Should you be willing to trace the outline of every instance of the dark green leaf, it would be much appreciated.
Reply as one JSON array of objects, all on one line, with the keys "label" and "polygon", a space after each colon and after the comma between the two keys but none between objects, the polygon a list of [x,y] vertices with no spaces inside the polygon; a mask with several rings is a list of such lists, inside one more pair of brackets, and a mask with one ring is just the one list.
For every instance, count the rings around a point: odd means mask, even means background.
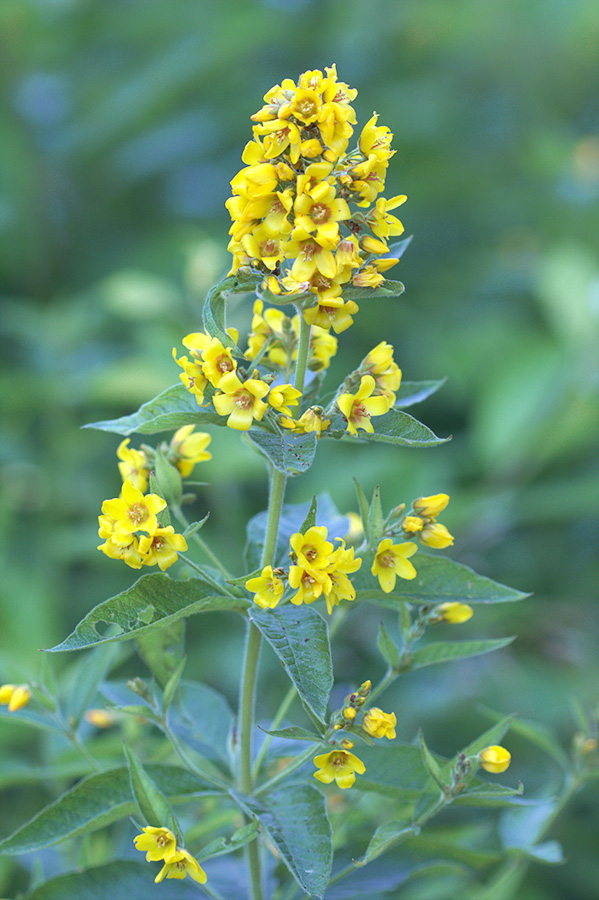
[{"label": "dark green leaf", "polygon": [[65,709],[68,720],[76,729],[84,713],[92,704],[97,693],[100,682],[105,678],[113,663],[117,646],[109,645],[96,648],[76,663],[73,672],[69,673],[72,688],[65,702]]},{"label": "dark green leaf", "polygon": [[[20,854],[52,845],[68,838],[104,827],[113,822],[133,814],[136,808],[131,788],[127,766],[121,766],[112,770],[88,776],[47,806],[0,844],[0,851],[7,854]],[[160,765],[148,765],[147,772],[159,789],[174,802],[215,792],[208,782],[180,767]]]},{"label": "dark green leaf", "polygon": [[307,729],[297,726],[291,726],[276,730],[260,729],[267,734],[276,737],[286,739],[313,742],[321,741],[321,737],[318,733],[309,731]]},{"label": "dark green leaf", "polygon": [[140,635],[136,638],[136,646],[141,657],[160,684],[164,687],[180,665],[185,649],[185,619],[178,619],[159,628]]},{"label": "dark green leaf", "polygon": [[357,755],[366,765],[366,773],[358,776],[352,790],[357,789],[377,792],[406,801],[416,800],[426,791],[431,791],[431,782],[429,776],[422,764],[421,749],[418,747],[393,741],[389,746],[383,745],[379,742],[375,748],[362,747]]},{"label": "dark green leaf", "polygon": [[508,587],[476,573],[468,567],[445,557],[428,555],[420,551],[411,559],[417,571],[417,577],[411,580],[397,578],[394,590],[387,595],[378,588],[378,582],[370,573],[374,552],[364,554],[363,563],[360,570],[351,578],[358,591],[357,599],[370,600],[387,607],[397,609],[399,600],[405,599],[418,603],[433,604],[451,601],[458,601],[470,604],[475,603],[489,603],[510,602],[522,599],[529,595]]},{"label": "dark green leaf", "polygon": [[498,745],[510,727],[514,716],[510,715],[505,717],[499,722],[486,731],[467,746],[459,753],[454,758],[448,765],[448,769],[451,769],[456,763],[460,755],[473,758],[478,756],[481,750],[489,746]]},{"label": "dark green leaf", "polygon": [[261,280],[253,276],[247,279],[242,279],[236,276],[229,276],[212,288],[207,296],[203,306],[203,315],[204,327],[207,333],[216,338],[226,347],[235,347],[235,343],[226,330],[226,296],[231,293],[247,293],[254,292]]},{"label": "dark green leaf", "polygon": [[[166,501],[162,488],[154,472],[150,472],[149,483],[150,492],[156,495]],[[168,527],[171,523],[168,505],[157,513],[157,519],[159,527]]]},{"label": "dark green leaf", "polygon": [[[24,900],[99,900],[129,898],[146,898],[153,894],[153,880],[159,869],[157,865],[153,867],[145,861],[117,860],[111,863],[56,877],[36,887],[25,896]],[[177,900],[196,900],[200,895],[196,883],[183,883],[177,885]]]},{"label": "dark green leaf", "polygon": [[326,813],[324,797],[315,786],[303,784],[292,784],[270,794],[264,802],[232,792],[236,800],[247,814],[256,816],[268,834],[280,857],[303,890],[316,897],[322,897],[328,883],[332,864],[332,832]]},{"label": "dark green leaf", "polygon": [[222,837],[218,837],[202,848],[202,850],[196,855],[196,859],[200,862],[221,855],[230,853],[238,849],[256,838],[257,832],[257,828],[255,822],[251,822],[235,831],[229,838]]},{"label": "dark green leaf", "polygon": [[324,721],[333,680],[331,653],[327,625],[318,613],[308,607],[299,608],[288,606],[272,609],[261,609],[255,606],[248,612],[250,620],[254,622],[282,662],[303,703],[320,721]]},{"label": "dark green leaf", "polygon": [[397,669],[400,661],[400,654],[399,649],[388,633],[383,623],[384,622],[380,622],[377,642],[377,646],[383,658],[392,669]]},{"label": "dark green leaf", "polygon": [[317,500],[316,496],[313,496],[311,504],[307,514],[299,530],[303,536],[310,528],[315,526],[316,522],[317,504]]},{"label": "dark green leaf", "polygon": [[402,381],[399,388],[396,392],[396,400],[394,407],[399,409],[408,407],[424,400],[441,388],[448,379],[444,378],[439,380],[432,380],[416,382]]},{"label": "dark green leaf", "polygon": [[376,831],[371,839],[366,852],[361,859],[353,860],[355,866],[360,867],[365,865],[378,857],[392,847],[411,837],[417,835],[421,832],[419,827],[406,822],[396,821],[390,821],[378,827]]},{"label": "dark green leaf", "polygon": [[371,420],[374,430],[372,434],[360,430],[357,436],[352,436],[347,433],[344,421],[340,414],[334,414],[331,419],[331,427],[322,433],[322,437],[327,438],[341,439],[353,442],[373,442],[418,448],[433,447],[447,442],[451,438],[439,438],[426,426],[408,414],[399,409],[391,408],[385,415],[373,417]]},{"label": "dark green leaf", "polygon": [[469,785],[467,790],[463,793],[458,795],[453,801],[454,805],[473,807],[490,807],[495,808],[519,806],[524,803],[537,802],[535,801],[522,801],[523,788],[520,783],[517,789],[499,784],[486,782],[477,779],[476,783]]},{"label": "dark green leaf", "polygon": [[[199,613],[226,609],[242,610],[250,606],[246,599],[214,596],[214,588],[199,579],[176,581],[162,573],[152,573],[141,577],[133,586],[112,598],[99,604],[87,614],[71,634],[61,643],[50,649],[50,652],[77,650],[109,641],[123,641],[162,627],[178,619]],[[100,628],[113,624],[120,629],[120,633],[104,636]]]},{"label": "dark green leaf", "polygon": [[563,865],[567,860],[564,858],[562,845],[558,841],[552,840],[534,846],[526,847],[510,848],[509,852],[509,856],[513,858],[522,858],[550,865]]},{"label": "dark green leaf", "polygon": [[309,469],[314,459],[317,445],[316,433],[297,434],[287,431],[281,434],[266,432],[254,428],[246,433],[248,439],[272,464],[276,470],[292,477],[301,474]]},{"label": "dark green leaf", "polygon": [[364,529],[366,528],[366,523],[368,519],[369,507],[368,501],[360,485],[354,476],[354,480],[362,524]]},{"label": "dark green leaf", "polygon": [[388,255],[393,258],[400,259],[413,241],[413,235],[409,235],[401,240],[393,243],[389,246]]},{"label": "dark green leaf", "polygon": [[371,300],[398,297],[406,290],[402,282],[391,280],[385,280],[379,287],[373,288],[350,287],[343,290],[343,298],[345,301],[352,300],[358,302],[364,300]]},{"label": "dark green leaf", "polygon": [[193,424],[200,425],[213,424],[222,426],[226,425],[226,418],[218,415],[212,406],[199,407],[194,395],[189,392],[181,382],[167,389],[153,399],[142,405],[136,413],[115,419],[96,422],[83,426],[128,436],[135,433],[152,434],[178,429],[180,426]]},{"label": "dark green leaf", "polygon": [[128,766],[132,793],[143,818],[148,825],[169,828],[180,841],[181,833],[175,819],[171,808],[165,796],[148,774],[137,756],[131,748],[124,744],[124,750]]},{"label": "dark green leaf", "polygon": [[445,786],[445,781],[441,767],[427,747],[422,731],[420,729],[419,734],[419,740],[423,763],[426,770],[431,778],[438,786],[442,791]]},{"label": "dark green leaf", "polygon": [[439,663],[481,655],[499,649],[508,645],[514,641],[515,637],[487,640],[465,640],[449,642],[436,642],[423,646],[404,658],[402,665],[410,669],[415,669]]},{"label": "dark green leaf", "polygon": [[228,746],[229,736],[233,726],[233,714],[227,701],[223,695],[207,685],[198,682],[185,680],[180,683],[178,692],[169,714],[169,724],[177,736],[197,752],[208,758],[228,763]]},{"label": "dark green leaf", "polygon": [[186,539],[194,534],[201,529],[208,519],[211,513],[207,513],[205,517],[199,521],[190,524],[184,529],[183,535]]}]

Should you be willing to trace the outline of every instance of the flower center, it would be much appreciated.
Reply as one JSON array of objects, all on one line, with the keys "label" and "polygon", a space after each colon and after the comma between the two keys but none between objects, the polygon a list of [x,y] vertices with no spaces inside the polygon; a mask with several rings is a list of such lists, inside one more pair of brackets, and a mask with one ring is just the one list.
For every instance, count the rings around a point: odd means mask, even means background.
[{"label": "flower center", "polygon": [[386,568],[394,566],[394,559],[393,554],[389,553],[384,553],[379,559],[379,565]]},{"label": "flower center", "polygon": [[276,241],[272,239],[264,240],[260,245],[260,253],[261,257],[271,257],[276,255],[278,250],[278,246]]},{"label": "flower center", "polygon": [[241,409],[247,409],[251,407],[251,395],[246,391],[238,393],[235,401],[237,406]]},{"label": "flower center", "polygon": [[310,547],[304,551],[304,554],[306,558],[310,560],[314,560],[317,556],[318,552],[315,547]]},{"label": "flower center", "polygon": [[129,510],[128,516],[134,524],[139,525],[147,516],[147,509],[143,505],[138,503],[133,505]]},{"label": "flower center", "polygon": [[325,222],[330,218],[331,212],[330,208],[326,205],[321,203],[316,203],[312,208],[311,213],[311,217],[313,221],[318,223]]},{"label": "flower center", "polygon": [[217,359],[216,367],[219,371],[223,373],[231,371],[233,369],[233,365],[231,361],[228,357],[223,355]]}]

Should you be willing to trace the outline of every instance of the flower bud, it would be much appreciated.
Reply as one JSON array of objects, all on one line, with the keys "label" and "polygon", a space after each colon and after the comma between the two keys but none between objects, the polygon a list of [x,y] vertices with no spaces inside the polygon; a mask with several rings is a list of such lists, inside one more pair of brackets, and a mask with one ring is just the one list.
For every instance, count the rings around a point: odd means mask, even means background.
[{"label": "flower bud", "polygon": [[105,729],[111,727],[114,723],[114,718],[109,711],[101,709],[90,709],[85,712],[84,717],[86,721],[98,728]]},{"label": "flower bud", "polygon": [[484,749],[479,753],[478,760],[479,765],[485,770],[496,775],[503,772],[510,766],[511,754],[504,748],[497,745],[493,745]]},{"label": "flower bud", "polygon": [[435,608],[433,621],[436,622],[444,621],[450,624],[461,624],[469,620],[473,615],[473,609],[467,604],[456,602],[448,602],[440,605]]},{"label": "flower bud", "polygon": [[14,712],[22,708],[28,704],[31,697],[31,690],[28,685],[20,685],[15,687],[10,698],[8,705],[8,712]]},{"label": "flower bud", "polygon": [[355,720],[356,714],[356,710],[352,707],[347,706],[343,710],[343,715],[346,720],[351,721]]},{"label": "flower bud", "polygon": [[380,709],[375,707],[368,709],[363,718],[361,724],[363,730],[372,737],[394,739],[396,736],[395,728],[396,724],[396,717],[394,713],[386,714]]},{"label": "flower bud", "polygon": [[434,548],[443,549],[453,544],[454,538],[443,524],[436,522],[425,524],[420,534],[420,540],[425,544]]},{"label": "flower bud", "polygon": [[341,747],[346,750],[350,750],[354,746],[353,742],[346,738],[344,738],[340,743]]},{"label": "flower bud", "polygon": [[413,509],[418,513],[426,517],[434,518],[445,509],[449,501],[449,495],[442,493],[440,494],[417,498],[413,504]]}]

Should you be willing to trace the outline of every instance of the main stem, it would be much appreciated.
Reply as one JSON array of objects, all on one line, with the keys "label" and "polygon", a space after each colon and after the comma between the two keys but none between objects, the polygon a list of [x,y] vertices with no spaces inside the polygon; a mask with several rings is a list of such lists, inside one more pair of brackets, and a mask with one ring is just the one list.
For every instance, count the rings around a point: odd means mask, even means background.
[{"label": "main stem", "polygon": [[294,386],[295,388],[303,393],[310,341],[311,326],[304,319],[302,308],[298,305],[296,308],[299,314],[300,326],[299,338]]}]

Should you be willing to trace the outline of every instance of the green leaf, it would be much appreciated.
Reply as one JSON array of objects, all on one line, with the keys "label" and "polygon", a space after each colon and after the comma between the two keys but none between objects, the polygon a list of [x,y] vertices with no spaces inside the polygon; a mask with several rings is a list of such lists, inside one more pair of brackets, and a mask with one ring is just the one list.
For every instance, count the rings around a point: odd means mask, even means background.
[{"label": "green leaf", "polygon": [[192,424],[201,425],[212,424],[222,426],[226,425],[226,419],[218,415],[212,406],[199,407],[194,395],[189,392],[181,382],[167,389],[153,399],[143,404],[138,411],[130,415],[111,420],[106,420],[88,424],[82,427],[106,431],[127,436],[135,433],[146,434],[153,434],[177,429],[182,426]]},{"label": "green leaf", "polygon": [[[226,609],[243,610],[249,606],[249,602],[242,598],[237,598],[214,596],[214,588],[199,579],[176,581],[162,573],[152,573],[141,577],[134,585],[114,597],[99,604],[91,610],[64,641],[49,650],[49,652],[77,650],[111,641],[124,641],[172,623],[178,619],[199,613]],[[120,628],[120,633],[104,636],[99,627],[113,624]]]},{"label": "green leaf", "polygon": [[478,756],[481,750],[489,746],[498,745],[510,727],[514,717],[513,715],[508,715],[473,741],[459,753],[455,757],[449,764],[449,770],[453,767],[457,761],[460,755],[471,757]]},{"label": "green leaf", "polygon": [[452,800],[454,805],[470,807],[489,807],[496,808],[518,806],[525,802],[528,803],[537,801],[522,801],[523,788],[521,784],[516,788],[494,783],[492,784],[478,779],[475,783],[468,786],[467,790]]},{"label": "green leaf", "polygon": [[407,822],[397,821],[390,821],[378,827],[370,841],[366,852],[361,859],[353,860],[355,866],[360,867],[365,865],[378,857],[392,847],[395,846],[403,841],[420,833],[420,828]]},{"label": "green leaf", "polygon": [[[520,735],[547,753],[559,765],[566,771],[570,770],[572,764],[567,754],[557,742],[556,738],[547,727],[537,722],[516,718],[511,723],[512,732]],[[492,719],[498,721],[504,718],[501,714],[484,707],[480,710]]]},{"label": "green leaf", "polygon": [[137,649],[142,659],[162,687],[166,685],[180,665],[185,651],[185,620],[181,618],[170,622],[161,627],[140,635],[136,639]]},{"label": "green leaf", "polygon": [[317,445],[317,438],[315,433],[297,434],[287,431],[281,434],[266,432],[254,428],[245,433],[247,438],[272,464],[276,470],[291,477],[296,476],[308,470],[312,464],[315,456]]},{"label": "green leaf", "polygon": [[383,532],[383,517],[380,493],[380,489],[377,484],[374,489],[370,506],[365,530],[367,541],[370,546],[378,544]]},{"label": "green leaf", "polygon": [[199,521],[190,524],[184,529],[183,535],[186,539],[194,534],[201,529],[208,519],[210,515],[209,511],[204,518]]},{"label": "green leaf", "polygon": [[326,813],[324,797],[315,786],[307,784],[292,784],[270,794],[264,802],[231,791],[236,801],[247,814],[256,816],[268,834],[280,857],[303,890],[310,895],[321,898],[328,884],[332,863],[332,832]]},{"label": "green leaf", "polygon": [[305,519],[300,527],[299,531],[303,536],[312,527],[316,526],[317,500],[316,496],[313,496],[311,504]]},{"label": "green leaf", "polygon": [[315,610],[305,607],[300,610],[292,606],[264,610],[254,606],[248,613],[250,620],[254,622],[282,662],[304,705],[323,723],[326,716],[328,701],[333,682],[332,662],[327,624]]},{"label": "green leaf", "polygon": [[419,729],[419,740],[423,763],[426,770],[431,778],[438,786],[442,791],[445,786],[445,781],[442,770],[440,766],[426,745],[422,731]]},{"label": "green leaf", "polygon": [[[47,847],[69,838],[105,827],[113,822],[134,814],[136,806],[132,793],[128,769],[125,765],[108,771],[88,776],[38,813],[29,821],[0,843],[0,852],[7,854],[19,854]],[[148,765],[147,772],[159,789],[174,802],[214,793],[214,789],[201,778],[180,767],[160,765]]]},{"label": "green leaf", "polygon": [[[150,492],[156,495],[166,501],[162,488],[154,472],[152,470],[149,477],[149,484]],[[168,505],[157,513],[157,519],[159,527],[163,528],[169,526],[171,523]]]},{"label": "green leaf", "polygon": [[400,259],[413,241],[413,235],[409,235],[401,240],[393,243],[389,246],[388,255],[394,258]]},{"label": "green leaf", "polygon": [[558,841],[552,840],[534,846],[526,847],[510,848],[509,852],[509,856],[513,858],[522,858],[550,865],[563,865],[567,860],[564,858],[562,845]]},{"label": "green leaf", "polygon": [[254,821],[238,829],[228,838],[222,836],[216,838],[208,844],[196,855],[196,859],[200,862],[221,855],[233,852],[256,838],[258,829]]},{"label": "green leaf", "polygon": [[440,389],[448,380],[444,378],[439,380],[432,380],[416,382],[402,381],[399,388],[396,392],[396,401],[394,405],[395,409],[405,408],[423,401]]},{"label": "green leaf", "polygon": [[406,290],[402,282],[386,279],[381,285],[375,288],[366,288],[354,287],[344,288],[343,293],[343,299],[356,301],[369,300],[399,297]]},{"label": "green leaf", "polygon": [[357,599],[374,601],[378,604],[394,609],[398,608],[398,600],[406,599],[416,603],[434,604],[451,601],[458,601],[470,604],[475,603],[493,603],[518,601],[529,595],[508,587],[476,573],[469,567],[445,557],[428,555],[420,551],[411,559],[417,571],[417,577],[411,580],[397,578],[394,590],[387,595],[378,588],[378,582],[370,572],[374,555],[373,551],[364,554],[362,568],[351,578],[358,591]]},{"label": "green leaf", "polygon": [[[159,870],[158,866],[154,867],[144,861],[117,860],[110,863],[56,877],[36,887],[25,896],[24,900],[104,900],[112,898],[145,898],[150,896],[154,876]],[[177,886],[177,900],[194,900],[200,896],[196,885],[183,883]]]},{"label": "green leaf", "polygon": [[391,669],[397,669],[400,661],[400,653],[399,649],[388,633],[382,621],[379,624],[379,630],[377,642],[377,646],[383,658]]},{"label": "green leaf", "polygon": [[321,740],[321,735],[298,726],[290,726],[285,728],[274,730],[260,729],[269,735],[280,738],[291,740],[295,740],[311,742],[313,743]]},{"label": "green leaf", "polygon": [[169,708],[175,695],[177,689],[186,664],[186,658],[183,657],[165,685],[162,700],[162,708],[165,713]]},{"label": "green leaf", "polygon": [[369,512],[369,506],[368,501],[360,485],[355,477],[353,479],[355,484],[356,492],[363,528],[365,530]]},{"label": "green leaf", "polygon": [[160,486],[161,494],[169,506],[180,506],[182,495],[182,481],[181,476],[177,468],[171,464],[162,451],[161,446],[156,449],[155,468],[156,477]]},{"label": "green leaf", "polygon": [[449,661],[477,656],[505,647],[514,641],[516,637],[507,637],[502,639],[482,640],[465,640],[449,642],[436,642],[423,646],[404,658],[401,666],[409,669],[415,669]]},{"label": "green leaf", "polygon": [[64,735],[64,729],[49,711],[43,710],[35,710],[25,707],[19,710],[9,713],[7,707],[0,707],[0,721],[9,722],[16,724],[24,723],[36,728],[53,732]]},{"label": "green leaf", "polygon": [[175,819],[171,808],[166,798],[146,771],[134,751],[124,743],[124,749],[129,771],[132,792],[141,813],[147,824],[151,826],[169,828],[180,841],[181,832]]},{"label": "green leaf", "polygon": [[358,755],[367,768],[365,774],[358,776],[352,790],[357,789],[380,793],[406,801],[418,800],[424,791],[430,791],[431,783],[428,773],[423,767],[420,747],[394,741],[388,746],[379,744],[375,747],[361,747]]},{"label": "green leaf", "polygon": [[207,685],[193,681],[184,680],[180,683],[176,698],[169,712],[169,723],[174,733],[190,747],[205,757],[221,761],[228,765],[228,748],[229,736],[233,728],[234,717],[226,698],[220,693]]},{"label": "green leaf", "polygon": [[333,414],[330,428],[323,432],[321,437],[326,438],[341,439],[352,442],[373,442],[418,448],[432,447],[448,442],[452,438],[439,438],[425,425],[401,410],[392,407],[385,415],[373,417],[371,421],[374,429],[373,433],[360,431],[357,436],[350,436],[345,429],[345,424],[340,414]]},{"label": "green leaf", "polygon": [[114,661],[115,653],[118,648],[112,645],[95,648],[76,663],[68,679],[72,688],[65,702],[65,710],[68,720],[74,728],[78,726],[85,711],[92,705],[100,683],[107,675]]},{"label": "green leaf", "polygon": [[236,276],[229,276],[213,287],[207,296],[202,311],[204,326],[207,333],[214,337],[218,338],[225,347],[235,347],[235,343],[226,330],[226,296],[231,293],[253,293],[262,280],[255,277],[247,279],[242,279]]}]

